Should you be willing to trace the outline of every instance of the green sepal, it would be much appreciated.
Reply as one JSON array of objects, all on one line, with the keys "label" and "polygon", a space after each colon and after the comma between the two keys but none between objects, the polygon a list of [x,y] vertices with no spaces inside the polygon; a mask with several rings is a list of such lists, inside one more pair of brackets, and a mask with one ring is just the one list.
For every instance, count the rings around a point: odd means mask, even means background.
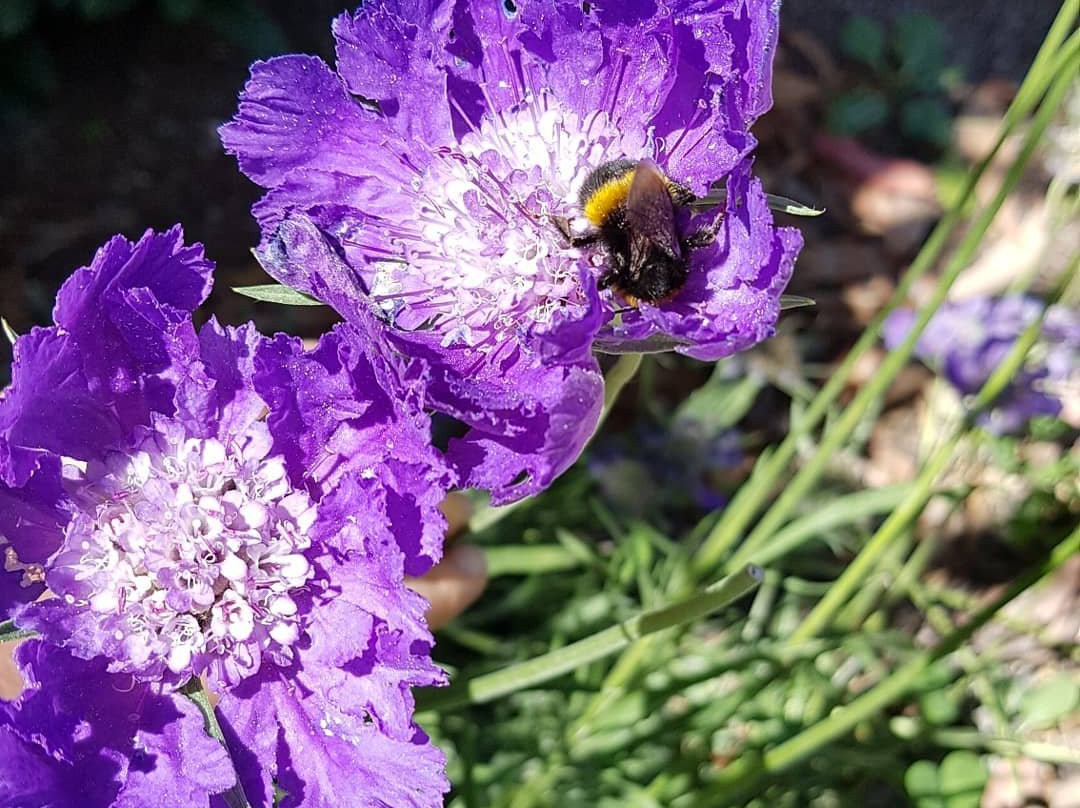
[{"label": "green sepal", "polygon": [[779,300],[780,306],[780,310],[783,311],[806,307],[811,307],[816,305],[816,301],[812,298],[796,295],[781,295]]},{"label": "green sepal", "polygon": [[239,287],[233,287],[233,291],[240,294],[259,301],[294,306],[321,306],[326,305],[315,298],[282,284],[267,284]]},{"label": "green sepal", "polygon": [[19,335],[16,332],[5,318],[0,317],[0,328],[10,344],[14,345]]}]

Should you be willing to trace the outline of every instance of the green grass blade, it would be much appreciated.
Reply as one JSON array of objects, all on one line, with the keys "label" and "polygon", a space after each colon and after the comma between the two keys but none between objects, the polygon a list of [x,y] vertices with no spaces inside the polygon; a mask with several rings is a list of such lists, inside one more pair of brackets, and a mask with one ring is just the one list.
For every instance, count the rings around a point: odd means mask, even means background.
[{"label": "green grass blade", "polygon": [[[953,282],[970,261],[1005,199],[1017,185],[1043,134],[1065,96],[1080,65],[1080,50],[1074,49],[1070,58],[1055,80],[1025,137],[1019,155],[1008,171],[994,198],[982,211],[946,266],[928,305],[922,309],[905,341],[887,356],[876,374],[858,393],[831,429],[826,432],[816,453],[795,475],[747,538],[744,547],[755,550],[778,530],[795,506],[803,499],[826,468],[833,453],[843,445],[873,403],[882,396],[911,355],[916,342],[932,316],[944,300]],[[730,531],[735,522],[723,520],[706,540],[695,562],[695,571],[706,575],[739,537]],[[788,459],[794,454],[797,434],[806,428],[812,417],[809,412],[779,447],[773,459]],[[738,516],[748,522],[767,493],[762,487],[755,489],[754,501],[742,503]],[[873,333],[876,341],[877,329],[870,328],[863,336]],[[790,450],[784,450],[790,440]]]},{"label": "green grass blade", "polygon": [[877,344],[885,317],[904,302],[915,282],[934,266],[953,232],[963,219],[965,210],[977,184],[1009,135],[1034,107],[1057,77],[1067,73],[1079,47],[1076,34],[1070,37],[1063,53],[1061,47],[1067,33],[1072,30],[1080,0],[1069,0],[1063,6],[1021,88],[1006,114],[998,139],[988,155],[971,170],[954,205],[934,230],[883,309],[873,320],[809,406],[805,414],[768,458],[759,461],[754,470],[754,485],[743,485],[726,508],[722,517],[705,542],[695,562],[695,569],[702,577],[708,574],[739,539],[762,505],[766,503],[775,485],[787,471],[801,441],[817,426],[843,390],[856,364],[865,352]]},{"label": "green grass blade", "polygon": [[561,676],[581,666],[618,652],[635,640],[657,632],[696,620],[731,603],[751,591],[760,583],[763,573],[758,567],[748,567],[706,588],[699,594],[666,607],[646,612],[556,650],[494,672],[455,683],[447,689],[418,691],[417,710],[448,710],[469,704],[484,703]]}]

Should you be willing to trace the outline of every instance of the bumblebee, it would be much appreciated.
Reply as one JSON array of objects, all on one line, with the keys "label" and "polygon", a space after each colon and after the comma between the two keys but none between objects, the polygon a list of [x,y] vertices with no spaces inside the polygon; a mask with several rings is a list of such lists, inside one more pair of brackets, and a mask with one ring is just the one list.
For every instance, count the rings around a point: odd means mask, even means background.
[{"label": "bumblebee", "polygon": [[642,301],[652,303],[665,301],[675,295],[686,282],[689,272],[689,254],[693,249],[712,243],[716,234],[716,226],[708,227],[685,238],[680,237],[676,220],[677,211],[696,200],[690,189],[668,178],[651,159],[639,160],[621,159],[608,162],[596,168],[586,177],[579,194],[579,203],[585,217],[594,229],[582,235],[572,235],[566,219],[555,219],[556,224],[574,247],[600,243],[606,248],[608,264],[598,282],[599,289],[611,288],[635,308]]}]

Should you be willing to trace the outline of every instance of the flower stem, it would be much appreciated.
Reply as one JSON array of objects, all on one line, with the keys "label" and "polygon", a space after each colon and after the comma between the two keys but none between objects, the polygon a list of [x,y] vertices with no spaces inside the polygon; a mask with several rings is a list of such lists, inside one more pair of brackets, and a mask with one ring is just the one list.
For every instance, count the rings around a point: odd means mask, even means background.
[{"label": "flower stem", "polygon": [[754,753],[745,754],[723,769],[718,778],[707,789],[703,789],[695,805],[703,808],[731,802],[767,776],[781,772],[809,756],[898,700],[920,681],[929,667],[961,646],[1011,600],[1058,568],[1080,550],[1080,527],[1057,546],[1044,563],[1026,571],[997,599],[972,617],[966,624],[952,632],[935,648],[918,655],[873,687],[846,705],[835,710],[826,718],[786,741],[760,754]]},{"label": "flower stem", "polygon": [[615,402],[623,389],[636,375],[642,363],[643,354],[637,353],[621,354],[618,359],[610,368],[604,378],[605,384],[604,406],[598,423],[597,430],[603,424]]},{"label": "flower stem", "polygon": [[[231,760],[232,756],[210,700],[210,696],[200,679],[192,678],[180,689],[180,693],[190,700],[199,710],[203,716],[207,734],[219,741],[225,749]],[[237,782],[229,789],[221,794],[224,801],[231,808],[252,808],[237,775]],[[236,768],[234,763],[234,773]]]},{"label": "flower stem", "polygon": [[636,640],[651,634],[693,621],[733,602],[758,586],[764,575],[759,567],[749,566],[711,585],[696,595],[663,608],[645,612],[557,650],[485,675],[457,682],[449,688],[441,690],[423,690],[418,693],[417,710],[448,710],[467,705],[487,702],[558,677],[581,666],[618,652]]},{"label": "flower stem", "polygon": [[[858,360],[878,342],[885,318],[905,301],[915,282],[935,266],[952,233],[963,220],[965,210],[977,184],[1006,139],[1052,85],[1057,86],[1075,74],[1074,64],[1078,41],[1075,34],[1066,40],[1074,25],[1080,0],[1066,0],[1004,119],[997,142],[988,154],[968,175],[957,201],[931,234],[882,311],[873,320],[799,420],[772,454],[755,468],[752,485],[742,486],[701,548],[694,564],[698,575],[707,576],[742,535],[763,504],[772,496],[776,484],[789,468],[800,444],[825,416],[844,388]],[[903,366],[919,333],[982,238],[1006,194],[1014,186],[1036,140],[1062,99],[1046,98],[1034,127],[1035,137],[1028,135],[1025,151],[1002,186],[1002,191],[971,231],[938,284],[933,301],[913,330],[913,339],[891,354],[870,385],[863,388],[845,411],[843,420],[828,432],[829,447],[823,446],[816,456],[822,467],[839,444]],[[795,490],[788,488],[755,533],[756,542],[775,531],[810,482],[816,479],[821,469],[811,468],[802,478]]]},{"label": "flower stem", "polygon": [[510,575],[522,575],[541,574],[579,568],[583,563],[582,559],[562,546],[548,544],[538,546],[504,545],[485,548],[488,576],[492,578]]}]

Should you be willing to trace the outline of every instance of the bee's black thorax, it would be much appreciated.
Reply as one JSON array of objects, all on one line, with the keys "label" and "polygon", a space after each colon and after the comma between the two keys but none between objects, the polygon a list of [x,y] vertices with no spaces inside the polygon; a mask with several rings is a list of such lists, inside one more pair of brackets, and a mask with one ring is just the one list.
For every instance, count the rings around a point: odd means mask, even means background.
[{"label": "bee's black thorax", "polygon": [[689,274],[689,253],[698,242],[682,238],[677,229],[676,212],[695,198],[690,190],[664,176],[651,161],[620,159],[600,165],[587,176],[578,195],[583,212],[595,229],[591,235],[578,240],[579,244],[599,242],[604,246],[608,265],[598,282],[600,289],[611,288],[635,307],[638,301],[658,302],[674,296],[686,282]]}]

